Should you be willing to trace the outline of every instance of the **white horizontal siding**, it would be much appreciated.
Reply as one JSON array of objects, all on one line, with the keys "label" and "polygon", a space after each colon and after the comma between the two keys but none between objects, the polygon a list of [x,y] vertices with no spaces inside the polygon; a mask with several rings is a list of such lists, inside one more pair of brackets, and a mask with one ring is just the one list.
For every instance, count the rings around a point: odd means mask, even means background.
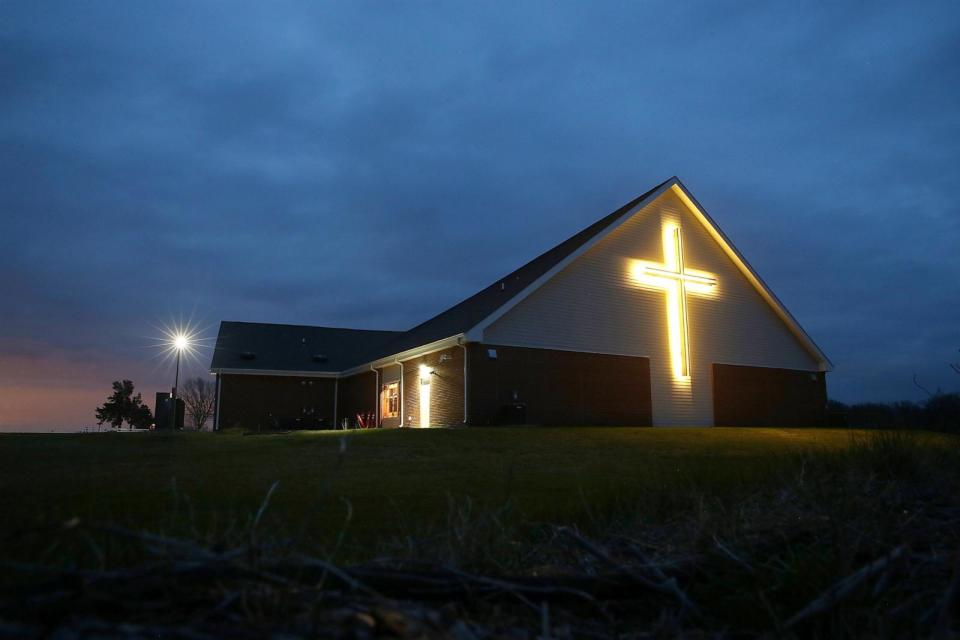
[{"label": "white horizontal siding", "polygon": [[[668,191],[619,227],[490,326],[483,333],[485,343],[643,356],[650,357],[654,425],[706,425],[713,424],[712,363],[724,363],[817,371],[817,363],[677,196]],[[661,228],[664,221],[677,222],[682,229],[686,267],[716,274],[718,283],[713,297],[688,296],[691,372],[689,382],[674,380],[670,363],[665,293],[639,287],[629,275],[633,260],[663,261]]]}]

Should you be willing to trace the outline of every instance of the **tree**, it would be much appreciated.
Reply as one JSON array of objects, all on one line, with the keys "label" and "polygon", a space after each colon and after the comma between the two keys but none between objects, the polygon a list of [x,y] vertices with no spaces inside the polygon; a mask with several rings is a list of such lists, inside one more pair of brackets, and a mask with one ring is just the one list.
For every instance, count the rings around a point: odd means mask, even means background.
[{"label": "tree", "polygon": [[190,417],[195,428],[200,431],[207,421],[213,414],[215,406],[215,389],[213,383],[201,377],[188,379],[183,385],[181,397],[184,402],[186,412]]},{"label": "tree", "polygon": [[[133,407],[130,414],[127,419],[132,428],[144,429],[148,429],[154,424],[154,418],[150,409],[147,405],[141,403]],[[133,402],[140,403],[140,394],[137,394]]]},{"label": "tree", "polygon": [[140,392],[134,395],[134,384],[129,380],[112,382],[113,391],[104,404],[96,409],[96,416],[99,425],[109,423],[114,429],[119,429],[125,420],[133,428],[149,428],[153,418],[149,408],[142,401]]}]

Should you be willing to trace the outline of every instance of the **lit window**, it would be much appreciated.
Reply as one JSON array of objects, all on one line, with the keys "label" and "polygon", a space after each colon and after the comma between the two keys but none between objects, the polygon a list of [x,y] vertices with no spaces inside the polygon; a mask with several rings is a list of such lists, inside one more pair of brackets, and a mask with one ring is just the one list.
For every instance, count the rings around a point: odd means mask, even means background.
[{"label": "lit window", "polygon": [[399,382],[392,382],[383,385],[381,392],[381,418],[395,418],[399,416]]}]

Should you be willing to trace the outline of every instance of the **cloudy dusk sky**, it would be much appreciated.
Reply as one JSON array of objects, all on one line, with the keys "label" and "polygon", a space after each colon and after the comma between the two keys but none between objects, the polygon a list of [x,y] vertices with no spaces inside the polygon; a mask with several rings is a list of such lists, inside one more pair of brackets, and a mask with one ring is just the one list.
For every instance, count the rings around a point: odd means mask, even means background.
[{"label": "cloudy dusk sky", "polygon": [[[0,5],[0,430],[69,429],[91,424],[114,379],[131,378],[147,399],[172,385],[173,367],[156,346],[161,327],[189,320],[212,339],[221,319],[404,330],[457,302],[672,175],[678,175],[837,366],[827,379],[830,396],[844,401],[922,399],[912,376],[931,389],[958,390],[960,378],[948,368],[960,355],[960,2],[823,3],[388,3],[12,2]],[[187,366],[181,376],[205,374],[209,349]]]}]

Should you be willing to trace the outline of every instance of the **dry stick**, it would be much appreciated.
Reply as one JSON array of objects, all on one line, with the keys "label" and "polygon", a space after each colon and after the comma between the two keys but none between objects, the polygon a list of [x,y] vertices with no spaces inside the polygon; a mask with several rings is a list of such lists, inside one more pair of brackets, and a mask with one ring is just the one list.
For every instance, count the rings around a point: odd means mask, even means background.
[{"label": "dry stick", "polygon": [[675,578],[666,576],[660,568],[653,563],[645,562],[646,568],[650,569],[661,582],[656,582],[632,571],[627,567],[617,562],[603,550],[568,527],[561,527],[557,530],[568,536],[589,553],[607,564],[653,590],[676,597],[680,602],[682,607],[696,615],[700,615],[699,609],[679,586]]},{"label": "dry stick", "polygon": [[354,590],[361,591],[373,596],[381,597],[379,593],[367,586],[361,581],[353,576],[347,571],[342,570],[331,562],[318,559],[302,554],[296,554],[294,557],[304,566],[322,569],[322,574],[321,578],[318,582],[322,584],[325,580],[327,574],[331,574],[338,578]]},{"label": "dry stick", "polygon": [[747,570],[751,574],[755,573],[754,568],[748,563],[737,555],[722,543],[718,537],[714,534],[713,538],[717,548],[729,558]]},{"label": "dry stick", "polygon": [[786,627],[790,627],[810,617],[827,611],[848,595],[867,579],[886,569],[891,562],[899,558],[904,553],[905,547],[901,545],[886,555],[861,568],[856,572],[842,579],[834,584],[787,621]]},{"label": "dry stick", "polygon": [[[539,611],[539,607],[521,592],[521,587],[511,583],[487,577],[473,575],[451,569],[451,572],[459,576],[466,582],[474,582],[487,585],[500,589],[513,596],[518,600],[528,606],[535,611]],[[570,593],[579,597],[584,597],[590,601],[595,601],[592,597],[585,593],[580,591],[571,589],[569,590],[560,588],[556,591],[565,591]],[[529,586],[525,589],[529,590]]]},{"label": "dry stick", "polygon": [[950,629],[952,621],[952,611],[955,607],[960,608],[960,550],[956,555],[956,560],[953,578],[944,595],[933,636],[935,638],[947,638],[951,637]]},{"label": "dry stick", "polygon": [[156,551],[154,545],[177,550],[191,555],[205,557],[211,559],[220,559],[224,555],[210,551],[202,546],[183,539],[167,537],[145,531],[138,531],[115,525],[84,525],[88,528],[117,536],[133,539],[142,543],[147,550]]},{"label": "dry stick", "polygon": [[544,640],[549,640],[551,636],[550,630],[551,630],[549,607],[547,601],[541,601],[541,638]]},{"label": "dry stick", "polygon": [[271,498],[274,492],[279,485],[279,481],[275,481],[268,490],[259,508],[252,523],[250,533],[251,543],[255,543],[255,535],[256,529],[269,504]]}]

